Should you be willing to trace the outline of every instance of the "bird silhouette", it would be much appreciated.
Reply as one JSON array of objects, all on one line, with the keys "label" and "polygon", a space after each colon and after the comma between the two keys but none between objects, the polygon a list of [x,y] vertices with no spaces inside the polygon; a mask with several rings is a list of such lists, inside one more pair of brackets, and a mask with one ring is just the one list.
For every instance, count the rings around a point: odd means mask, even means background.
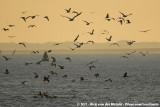
[{"label": "bird silhouette", "polygon": [[70,7],[69,9],[65,9],[66,11],[66,13],[70,13],[71,9]]},{"label": "bird silhouette", "polygon": [[74,48],[73,48],[67,47],[73,51],[76,49]]},{"label": "bird silhouette", "polygon": [[126,56],[122,56],[122,58],[129,58]]},{"label": "bird silhouette", "polygon": [[148,53],[150,52],[148,51],[144,53],[142,52],[138,52],[144,56],[146,56],[147,52]]},{"label": "bird silhouette", "polygon": [[42,81],[45,81],[49,83],[50,83],[49,76],[50,75],[46,76],[48,77],[44,76],[44,80]]},{"label": "bird silhouette", "polygon": [[99,73],[95,74],[96,78],[99,78],[99,74],[97,74]]},{"label": "bird silhouette", "polygon": [[79,34],[74,40],[75,43],[78,39],[79,37]]},{"label": "bird silhouette", "polygon": [[52,52],[52,50],[48,50],[48,53]]},{"label": "bird silhouette", "polygon": [[127,15],[126,15],[123,13],[119,11],[122,15],[123,17],[127,17],[131,15],[133,14],[131,13]]},{"label": "bird silhouette", "polygon": [[89,25],[94,22],[89,22],[84,20],[82,21],[86,23],[86,25]]},{"label": "bird silhouette", "polygon": [[115,18],[111,18],[110,19],[109,14],[108,12],[105,18],[107,21],[115,20]]},{"label": "bird silhouette", "polygon": [[15,25],[7,25],[10,27],[15,27]]},{"label": "bird silhouette", "polygon": [[63,17],[65,17],[69,19],[69,21],[75,21],[73,20],[83,12],[81,12],[75,16],[71,18],[66,16],[60,15]]},{"label": "bird silhouette", "polygon": [[88,41],[87,44],[90,43],[94,44],[94,41]]},{"label": "bird silhouette", "polygon": [[49,22],[49,17],[47,16],[43,17],[46,18]]},{"label": "bird silhouette", "polygon": [[71,61],[72,60],[68,57],[64,58],[69,61],[70,63]]},{"label": "bird silhouette", "polygon": [[5,56],[1,56],[7,61],[11,59],[12,58],[8,58]]},{"label": "bird silhouette", "polygon": [[106,40],[111,41],[112,37],[111,35],[108,39],[107,37]]},{"label": "bird silhouette", "polygon": [[60,69],[64,69],[64,66],[62,66],[58,65]]},{"label": "bird silhouette", "polygon": [[113,43],[109,45],[115,45],[119,46],[119,44],[117,43]]},{"label": "bird silhouette", "polygon": [[21,17],[19,18],[23,19],[23,20],[25,23],[28,17]]},{"label": "bird silhouette", "polygon": [[69,75],[65,75],[61,77],[67,78],[68,76]]},{"label": "bird silhouette", "polygon": [[50,72],[52,75],[56,75],[57,76],[58,75],[57,72],[50,71]]},{"label": "bird silhouette", "polygon": [[125,72],[123,76],[123,78],[129,77],[127,74],[127,72]]},{"label": "bird silhouette", "polygon": [[22,84],[25,85],[25,83],[28,81],[23,81]]},{"label": "bird silhouette", "polygon": [[126,41],[128,45],[131,45],[135,42],[137,41],[128,41],[130,42]]},{"label": "bird silhouette", "polygon": [[12,53],[12,55],[14,55],[16,51],[15,49]]},{"label": "bird silhouette", "polygon": [[38,65],[40,65],[42,61],[39,61],[35,63]]},{"label": "bird silhouette", "polygon": [[87,65],[87,66],[94,63],[98,61],[98,59],[93,61],[92,61],[85,65]]},{"label": "bird silhouette", "polygon": [[84,77],[80,77],[81,82],[82,81],[85,80]]},{"label": "bird silhouette", "polygon": [[56,67],[56,64],[55,63],[51,63],[50,65]]},{"label": "bird silhouette", "polygon": [[57,43],[52,46],[54,46],[62,44],[63,43]]},{"label": "bird silhouette", "polygon": [[35,25],[29,25],[28,28],[32,27],[31,28],[36,27],[36,25]]},{"label": "bird silhouette", "polygon": [[5,71],[5,74],[9,74],[9,70],[7,68]]},{"label": "bird silhouette", "polygon": [[112,80],[110,79],[104,81],[107,82],[109,81],[112,82]]},{"label": "bird silhouette", "polygon": [[28,18],[34,19],[38,16],[40,15],[35,15],[33,16],[29,16],[26,18]]},{"label": "bird silhouette", "polygon": [[22,45],[25,47],[26,47],[25,43],[20,42],[17,44]]},{"label": "bird silhouette", "polygon": [[123,52],[126,53],[128,55],[130,55],[136,52],[137,51],[134,51],[129,53]]},{"label": "bird silhouette", "polygon": [[94,30],[93,28],[92,32],[87,32],[91,35],[95,34],[94,33]]},{"label": "bird silhouette", "polygon": [[34,74],[34,78],[38,78],[38,77],[37,73],[33,72]]},{"label": "bird silhouette", "polygon": [[9,29],[8,28],[4,28],[1,30],[5,31],[9,31]]},{"label": "bird silhouette", "polygon": [[28,65],[34,64],[32,63],[25,62],[26,67]]},{"label": "bird silhouette", "polygon": [[130,24],[132,22],[129,20],[125,20],[127,21],[126,24]]},{"label": "bird silhouette", "polygon": [[91,66],[89,67],[90,71],[94,68],[96,68],[96,66],[92,65],[94,66]]}]

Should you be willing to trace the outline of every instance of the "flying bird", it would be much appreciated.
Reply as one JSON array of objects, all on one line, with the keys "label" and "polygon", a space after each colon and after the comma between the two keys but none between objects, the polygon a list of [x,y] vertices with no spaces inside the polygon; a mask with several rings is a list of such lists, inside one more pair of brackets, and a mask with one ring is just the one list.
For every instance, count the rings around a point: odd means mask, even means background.
[{"label": "flying bird", "polygon": [[8,31],[10,30],[8,28],[4,28],[1,30]]},{"label": "flying bird", "polygon": [[49,17],[47,16],[43,17],[46,18],[49,22]]},{"label": "flying bird", "polygon": [[133,14],[131,13],[127,15],[126,15],[123,13],[119,11],[122,15],[123,17],[127,17],[131,15]]},{"label": "flying bird", "polygon": [[137,51],[132,51],[134,52],[127,53],[125,52],[127,55],[130,55],[136,52]]},{"label": "flying bird", "polygon": [[5,74],[9,74],[9,70],[7,68],[5,71]]},{"label": "flying bird", "polygon": [[28,13],[26,12],[28,11],[24,11],[24,12],[21,13],[23,14]]},{"label": "flying bird", "polygon": [[127,72],[125,72],[123,76],[123,78],[129,77],[127,74]]},{"label": "flying bird", "polygon": [[22,45],[25,47],[26,47],[25,43],[20,42],[17,44]]},{"label": "flying bird", "polygon": [[63,44],[61,43],[57,43],[52,46]]},{"label": "flying bird", "polygon": [[60,69],[64,69],[64,66],[62,66],[58,65]]},{"label": "flying bird", "polygon": [[108,12],[105,18],[107,21],[115,20],[115,18],[110,18]]},{"label": "flying bird", "polygon": [[99,73],[95,74],[96,78],[99,78],[99,74],[97,74]]},{"label": "flying bird", "polygon": [[31,28],[36,27],[36,25],[35,25],[29,25],[28,28],[32,27]]},{"label": "flying bird", "polygon": [[50,71],[50,72],[52,75],[56,75],[57,76],[58,75],[57,72]]},{"label": "flying bird", "polygon": [[97,60],[93,60],[95,61],[92,61],[85,65],[87,65],[87,66],[94,63],[95,62],[99,61]]},{"label": "flying bird", "polygon": [[107,82],[109,81],[112,82],[112,80],[110,79],[104,81]]},{"label": "flying bird", "polygon": [[52,52],[52,50],[48,50],[48,53]]},{"label": "flying bird", "polygon": [[129,20],[125,20],[127,21],[126,24],[130,24],[132,22]]},{"label": "flying bird", "polygon": [[56,62],[56,58],[52,57],[50,58],[52,58],[52,62]]},{"label": "flying bird", "polygon": [[146,56],[146,54],[150,51],[148,51],[144,53],[142,52],[138,52],[144,56]]},{"label": "flying bird", "polygon": [[60,15],[63,17],[65,17],[69,19],[69,21],[75,21],[73,20],[83,12],[81,12],[75,16],[71,18],[66,16]]},{"label": "flying bird", "polygon": [[129,41],[131,42],[126,41],[128,45],[131,45],[135,42],[137,41]]},{"label": "flying bird", "polygon": [[117,43],[113,43],[109,45],[115,45],[119,46],[119,44]]},{"label": "flying bird", "polygon": [[95,34],[94,33],[94,30],[93,28],[92,32],[87,32],[91,35]]},{"label": "flying bird", "polygon": [[86,23],[86,25],[91,25],[89,24],[94,22],[89,22],[84,20],[82,21]]},{"label": "flying bird", "polygon": [[29,63],[25,62],[25,65],[29,65],[34,63]]},{"label": "flying bird", "polygon": [[30,18],[34,19],[38,16],[40,15],[35,15],[33,16],[29,16],[26,18]]},{"label": "flying bird", "polygon": [[90,43],[94,44],[94,41],[88,41],[87,44]]},{"label": "flying bird", "polygon": [[39,61],[35,63],[38,65],[40,65],[42,61]]},{"label": "flying bird", "polygon": [[70,7],[69,9],[65,9],[66,11],[66,13],[70,13],[71,9]]},{"label": "flying bird", "polygon": [[22,19],[26,22],[26,19],[29,17],[19,17]]},{"label": "flying bird", "polygon": [[129,58],[126,56],[122,56],[122,58]]},{"label": "flying bird", "polygon": [[7,25],[10,27],[15,27],[15,25]]},{"label": "flying bird", "polygon": [[76,49],[74,48],[73,48],[67,47],[73,51]]},{"label": "flying bird", "polygon": [[111,35],[108,39],[107,37],[106,40],[111,41],[112,37]]},{"label": "flying bird", "polygon": [[23,81],[22,84],[25,85],[26,81]]},{"label": "flying bird", "polygon": [[79,36],[79,35],[75,38],[74,42],[78,40]]},{"label": "flying bird", "polygon": [[14,55],[16,51],[15,49],[12,53],[12,55]]},{"label": "flying bird", "polygon": [[12,58],[8,58],[5,56],[1,56],[7,61],[11,59]]}]

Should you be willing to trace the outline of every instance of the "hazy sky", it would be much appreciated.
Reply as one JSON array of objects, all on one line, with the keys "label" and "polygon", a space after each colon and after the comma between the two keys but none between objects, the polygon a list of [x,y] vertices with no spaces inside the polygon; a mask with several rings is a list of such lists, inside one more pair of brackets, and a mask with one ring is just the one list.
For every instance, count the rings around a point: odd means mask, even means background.
[{"label": "hazy sky", "polygon": [[[0,0],[0,11],[1,15],[0,20],[0,29],[5,28],[9,28],[8,25],[13,23],[15,26],[14,28],[10,28],[10,31],[6,31],[0,30],[0,42],[30,42],[34,43],[49,42],[56,42],[73,41],[78,34],[80,35],[78,41],[86,42],[88,40],[92,40],[96,42],[107,42],[105,38],[111,35],[113,36],[112,41],[115,42],[121,40],[134,40],[138,42],[160,42],[160,12],[159,14],[160,8],[160,0]],[[127,17],[131,22],[131,24],[125,24],[121,25],[116,21],[111,21],[109,22],[105,20],[106,13],[109,13],[111,18],[112,17],[116,18],[122,16],[119,11],[123,12],[124,14],[128,14],[132,13],[132,15]],[[72,13],[68,13],[63,9],[73,8],[70,10],[72,11],[82,12],[83,13],[72,21],[68,21],[68,19],[64,17],[61,17],[61,15],[72,17],[76,14]],[[27,19],[27,22],[25,22],[19,17],[26,16],[31,16],[34,15],[40,15],[34,19]],[[108,35],[99,35],[101,31],[105,29],[111,33]],[[86,20],[92,23],[88,27],[82,20]],[[95,34],[92,36],[88,34],[92,29],[95,29]],[[144,33],[138,31],[146,30],[148,29],[152,29],[150,32]],[[28,26],[34,24],[38,27],[35,28],[28,28]],[[49,22],[42,17],[47,16],[51,19]],[[12,39],[7,36],[17,36]],[[23,11],[28,11],[24,14],[22,14]]]}]

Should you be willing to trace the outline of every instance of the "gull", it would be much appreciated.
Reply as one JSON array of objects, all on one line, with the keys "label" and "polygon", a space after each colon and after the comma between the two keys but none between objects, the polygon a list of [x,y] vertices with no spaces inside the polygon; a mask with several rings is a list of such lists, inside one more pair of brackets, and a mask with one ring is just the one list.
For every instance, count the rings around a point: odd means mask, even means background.
[{"label": "gull", "polygon": [[43,17],[46,18],[49,22],[49,17],[47,16]]},{"label": "gull", "polygon": [[94,41],[88,41],[87,43],[92,42],[90,43],[94,44]]},{"label": "gull", "polygon": [[132,15],[132,13],[127,15],[126,15],[123,13],[119,11],[122,15],[124,17],[126,17]]},{"label": "gull", "polygon": [[109,81],[112,82],[112,80],[110,79],[104,81],[107,82]]},{"label": "gull", "polygon": [[1,56],[7,61],[11,59],[12,58],[8,58],[5,56]]},{"label": "gull", "polygon": [[34,63],[29,63],[25,62],[25,65],[29,65]]},{"label": "gull", "polygon": [[62,66],[58,65],[60,69],[64,69],[64,66]]},{"label": "gull", "polygon": [[38,78],[38,77],[37,73],[33,72],[34,74],[34,78]]},{"label": "gull", "polygon": [[34,19],[38,16],[40,15],[35,15],[34,16],[30,16],[26,17],[28,18],[32,17],[30,18]]},{"label": "gull", "polygon": [[71,9],[70,7],[69,9],[65,9],[66,11],[66,13],[70,13]]},{"label": "gull", "polygon": [[138,52],[140,53],[144,56],[146,56],[146,54],[150,51],[148,51],[144,53],[142,52]]},{"label": "gull", "polygon": [[137,51],[132,51],[134,52],[127,53],[125,52],[127,55],[130,55],[136,52]]},{"label": "gull", "polygon": [[63,44],[61,43],[57,43],[52,46]]},{"label": "gull", "polygon": [[91,66],[89,68],[91,71],[92,69],[97,67],[93,66],[95,65]]},{"label": "gull", "polygon": [[69,19],[69,21],[75,21],[73,20],[83,12],[81,12],[75,16],[71,18],[66,16],[60,15],[63,17],[65,17]]},{"label": "gull", "polygon": [[11,38],[16,37],[14,36],[7,36]]},{"label": "gull", "polygon": [[52,58],[52,62],[56,62],[56,58],[52,57],[50,58]]},{"label": "gull", "polygon": [[107,21],[115,20],[115,18],[110,18],[108,12],[105,18]]},{"label": "gull", "polygon": [[20,45],[23,45],[25,47],[27,46],[23,43],[21,42],[17,43]]},{"label": "gull", "polygon": [[26,22],[26,19],[29,17],[19,17],[22,19]]},{"label": "gull", "polygon": [[93,28],[92,32],[86,32],[89,33],[91,35],[95,34],[94,33],[94,29]]},{"label": "gull", "polygon": [[76,49],[74,48],[67,47],[69,48],[73,51]]},{"label": "gull", "polygon": [[8,31],[10,30],[8,28],[4,28],[1,30]]},{"label": "gull", "polygon": [[74,40],[74,42],[78,40],[79,36],[79,34]]},{"label": "gull", "polygon": [[70,63],[71,61],[72,60],[68,57],[64,58],[69,61]]},{"label": "gull", "polygon": [[112,37],[111,35],[108,39],[107,37],[106,40],[111,41]]},{"label": "gull", "polygon": [[125,72],[123,76],[123,78],[129,77],[128,75],[127,77],[127,72]]},{"label": "gull", "polygon": [[57,76],[58,75],[57,72],[50,71],[50,72],[52,75],[56,75]]},{"label": "gull", "polygon": [[84,20],[82,21],[86,23],[86,25],[91,25],[89,24],[94,22],[89,22]]},{"label": "gull", "polygon": [[100,77],[99,76],[98,72],[96,75],[95,73],[96,78]]},{"label": "gull", "polygon": [[129,20],[125,20],[127,21],[126,24],[130,24],[132,22]]},{"label": "gull", "polygon": [[15,27],[15,25],[7,25],[10,27]]},{"label": "gull", "polygon": [[14,55],[16,51],[15,49],[12,53],[12,55]]}]

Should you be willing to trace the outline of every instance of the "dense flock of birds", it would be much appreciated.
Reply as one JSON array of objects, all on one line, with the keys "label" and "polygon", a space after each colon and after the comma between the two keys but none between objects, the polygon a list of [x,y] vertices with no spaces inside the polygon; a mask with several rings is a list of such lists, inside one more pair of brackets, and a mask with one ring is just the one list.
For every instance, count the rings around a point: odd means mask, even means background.
[{"label": "dense flock of birds", "polygon": [[[125,14],[119,11],[119,12],[121,16],[117,18],[110,17],[110,15],[108,12],[104,19],[109,22],[110,21],[116,21],[122,25],[125,24],[131,24],[131,20],[129,18],[132,14],[133,13],[128,14]],[[73,39],[73,43],[75,47],[67,47],[73,51],[78,48],[80,48],[85,44],[91,43],[94,45],[95,42],[91,40],[90,40],[85,43],[81,42],[77,42],[80,36],[79,34]],[[69,9],[65,9],[65,12],[68,14],[74,14],[74,16],[72,17],[70,17],[62,15],[60,16],[69,20],[67,21],[73,21],[82,14],[83,14],[82,12],[72,11],[70,7]],[[49,76],[43,76],[43,81],[49,84],[51,84],[50,80],[50,76],[51,74],[53,76],[57,76],[58,74],[57,72],[51,71],[50,70],[50,75],[48,75]],[[57,61],[55,57],[51,57],[52,61],[50,65],[50,66],[55,67],[57,67],[62,70],[63,69],[65,69],[66,68],[62,65],[57,65]],[[94,60],[86,64],[86,65],[91,72],[92,72],[93,69],[96,69],[95,63],[99,61],[98,60]],[[122,58],[129,58],[129,55],[136,53],[136,52],[141,54],[144,56],[146,56],[147,53],[149,53],[149,51],[145,52],[140,52],[134,51],[132,52],[123,52],[127,55],[122,56]],[[105,30],[102,30],[100,34],[101,35],[109,35],[109,37],[105,38],[108,42],[112,41],[112,35],[109,34],[109,31]],[[36,17],[40,17],[40,15],[31,15],[33,16],[21,17],[19,18],[26,22],[30,19],[32,20],[36,18]],[[57,96],[51,96],[46,93],[47,92],[40,92],[42,91],[38,92],[38,96],[42,97],[53,98],[57,98]],[[2,30],[6,32],[10,30],[10,28],[15,27],[17,26],[10,24],[12,25],[8,25],[9,28],[2,28]],[[130,45],[129,46],[133,45],[136,41],[134,40],[132,41],[126,41],[126,45]],[[39,79],[39,75],[37,72],[33,72],[33,78],[37,79],[38,77]],[[89,26],[92,22],[84,20],[81,20],[87,25],[85,26]],[[7,61],[13,59],[5,56],[2,56],[6,62]],[[27,47],[25,43],[21,42],[17,43],[25,48]],[[94,33],[95,29],[91,30],[93,31],[87,32],[87,33],[92,36],[94,35]],[[86,80],[86,78],[85,77],[81,77],[78,79],[82,82]],[[50,21],[49,16],[45,16],[43,17],[46,21]],[[99,78],[101,74],[97,73],[93,75],[96,77],[94,78]],[[124,78],[129,77],[127,73],[126,71],[122,77]],[[71,62],[72,61],[70,57],[66,57],[65,60],[68,60],[66,61]],[[111,78],[109,79],[104,80],[104,82],[113,82]],[[120,46],[119,44],[115,42],[116,43],[112,43],[109,45],[115,45],[119,47]],[[34,63],[26,62],[25,61],[25,66],[27,66]],[[4,73],[8,75],[10,73],[8,69],[6,69]],[[33,51],[30,53],[36,54],[41,53],[38,51]],[[32,28],[36,27],[36,25],[29,25],[28,28]],[[152,30],[144,30],[138,32],[143,32],[145,33],[150,31]],[[61,43],[55,43],[57,44],[53,44],[53,46],[57,46],[63,44]],[[39,61],[35,63],[38,65],[41,65],[41,62],[43,61]],[[66,74],[61,77],[65,78],[68,78],[68,75]],[[71,82],[75,83],[78,80],[73,79]],[[13,55],[16,53],[16,49],[12,52],[12,56]],[[17,36],[7,36],[10,38],[14,38]],[[27,81],[23,81],[22,84],[25,85]],[[22,14],[26,14],[28,12],[26,11],[24,12],[22,12]],[[46,51],[49,53],[53,51],[51,50]]]}]

